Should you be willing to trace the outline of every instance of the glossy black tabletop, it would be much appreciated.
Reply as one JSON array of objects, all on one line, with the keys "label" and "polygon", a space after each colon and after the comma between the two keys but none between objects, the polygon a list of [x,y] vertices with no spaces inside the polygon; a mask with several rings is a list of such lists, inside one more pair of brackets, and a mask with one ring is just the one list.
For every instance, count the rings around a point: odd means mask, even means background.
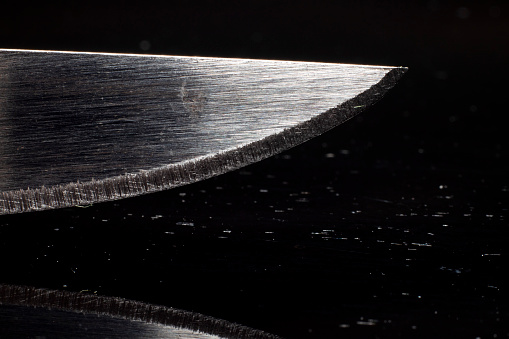
[{"label": "glossy black tabletop", "polygon": [[423,337],[500,338],[509,335],[506,279],[509,205],[507,114],[509,7],[502,1],[486,3],[425,1],[413,5],[403,1],[337,3],[296,1],[288,2],[259,1],[230,4],[181,2],[177,4],[124,6],[121,10],[107,4],[99,9],[67,4],[60,7],[21,8],[16,12],[0,14],[0,46],[4,48],[58,49],[302,60],[407,66],[411,70],[382,101],[356,118],[319,137],[279,155],[228,174],[172,190],[131,199],[78,208],[5,216],[0,219],[0,283],[23,285],[119,297],[197,312],[289,338],[366,338]]}]

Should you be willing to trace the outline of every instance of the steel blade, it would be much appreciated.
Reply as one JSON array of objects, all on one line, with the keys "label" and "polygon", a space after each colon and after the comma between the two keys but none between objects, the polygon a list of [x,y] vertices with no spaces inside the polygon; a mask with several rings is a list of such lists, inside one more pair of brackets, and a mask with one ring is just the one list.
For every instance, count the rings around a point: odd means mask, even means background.
[{"label": "steel blade", "polygon": [[170,188],[202,180],[258,161],[301,143],[342,123],[381,98],[405,72],[406,68],[284,61],[119,54],[17,50],[0,50],[0,214],[13,213],[81,205],[124,198]]}]

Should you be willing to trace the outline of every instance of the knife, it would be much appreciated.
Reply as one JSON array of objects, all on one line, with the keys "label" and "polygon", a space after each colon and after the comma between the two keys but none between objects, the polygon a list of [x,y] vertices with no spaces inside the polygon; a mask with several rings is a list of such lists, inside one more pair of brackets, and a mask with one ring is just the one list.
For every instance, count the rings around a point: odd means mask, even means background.
[{"label": "knife", "polygon": [[381,98],[405,74],[406,68],[325,63],[221,58],[0,49],[0,214],[6,214],[75,206],[114,200],[172,188],[212,177],[264,159],[310,139],[348,120]]}]

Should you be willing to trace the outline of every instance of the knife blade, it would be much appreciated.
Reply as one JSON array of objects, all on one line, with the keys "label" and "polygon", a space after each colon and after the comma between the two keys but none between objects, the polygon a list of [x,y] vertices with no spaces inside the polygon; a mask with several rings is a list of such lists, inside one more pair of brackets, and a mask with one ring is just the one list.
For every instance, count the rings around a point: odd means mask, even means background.
[{"label": "knife blade", "polygon": [[75,206],[119,199],[172,188],[212,177],[264,159],[312,138],[346,121],[380,99],[403,75],[407,68],[307,62],[219,58],[0,49],[0,214],[6,214]]}]

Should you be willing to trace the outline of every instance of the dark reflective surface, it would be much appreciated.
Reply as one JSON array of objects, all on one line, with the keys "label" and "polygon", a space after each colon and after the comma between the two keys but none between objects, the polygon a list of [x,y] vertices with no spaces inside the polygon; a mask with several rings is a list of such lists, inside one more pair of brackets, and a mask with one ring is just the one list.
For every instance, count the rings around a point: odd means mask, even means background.
[{"label": "dark reflective surface", "polygon": [[[498,338],[507,336],[507,260],[509,187],[505,115],[508,47],[505,43],[509,7],[501,2],[482,4],[429,2],[416,5],[399,2],[383,6],[365,2],[320,7],[298,2],[293,6],[273,5],[265,11],[260,4],[249,9],[184,5],[180,15],[195,18],[196,29],[210,28],[203,33],[179,33],[165,38],[148,28],[138,29],[162,49],[213,54],[281,56],[403,65],[411,67],[405,80],[371,111],[313,141],[280,156],[230,174],[171,191],[99,206],[1,218],[0,230],[2,282],[78,290],[87,289],[101,293],[167,305],[218,317],[290,338],[353,338],[434,337]],[[106,38],[94,44],[89,39],[79,46],[107,46]],[[176,28],[181,20],[155,26]],[[263,38],[260,43],[250,39],[257,31]],[[142,17],[159,12],[150,8]],[[24,43],[44,44],[35,38]],[[131,45],[117,43],[118,50]],[[160,11],[175,19],[170,11]]]}]

